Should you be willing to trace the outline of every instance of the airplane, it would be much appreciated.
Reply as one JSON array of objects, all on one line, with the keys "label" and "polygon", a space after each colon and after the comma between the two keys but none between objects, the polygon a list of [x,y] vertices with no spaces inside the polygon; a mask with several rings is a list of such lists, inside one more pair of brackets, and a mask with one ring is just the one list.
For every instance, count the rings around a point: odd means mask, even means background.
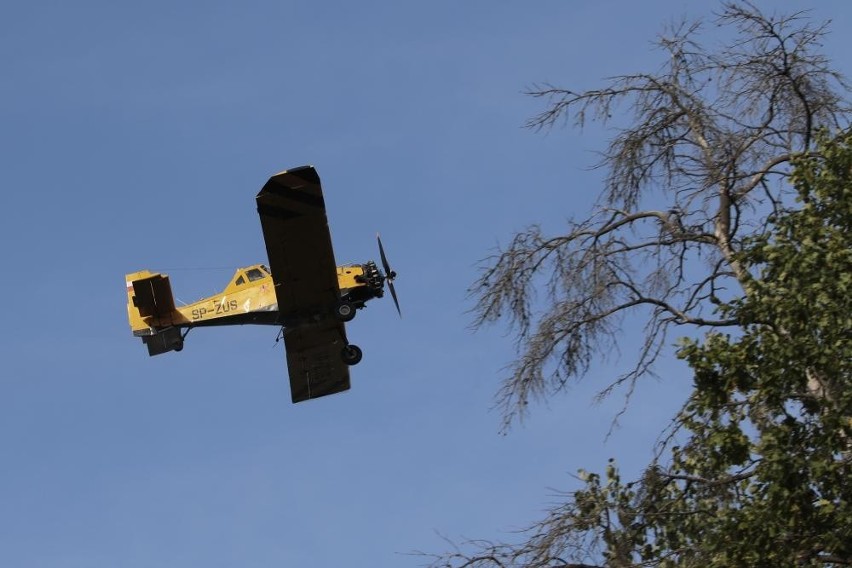
[{"label": "airplane", "polygon": [[371,300],[383,297],[386,283],[400,317],[401,311],[393,283],[397,274],[390,268],[380,236],[377,237],[382,269],[374,261],[336,266],[319,175],[313,166],[302,166],[274,174],[255,197],[269,264],[256,264],[238,269],[222,292],[183,306],[176,306],[167,274],[141,270],[126,275],[127,313],[133,335],[141,338],[151,356],[182,350],[188,332],[197,327],[253,324],[279,326],[283,335],[293,404],[350,389],[349,367],[362,361],[362,350],[347,340],[345,325]]}]

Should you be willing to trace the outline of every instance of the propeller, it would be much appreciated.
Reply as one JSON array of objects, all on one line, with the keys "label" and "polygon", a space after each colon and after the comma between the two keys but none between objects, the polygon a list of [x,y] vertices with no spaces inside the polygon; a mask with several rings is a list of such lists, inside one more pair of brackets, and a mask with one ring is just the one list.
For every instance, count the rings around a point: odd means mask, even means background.
[{"label": "propeller", "polygon": [[390,292],[397,310],[401,318],[401,311],[398,299],[393,282],[396,277],[396,273],[391,269],[384,250],[381,239],[379,234],[377,232],[377,240],[383,269],[385,273],[385,276],[388,286]]}]

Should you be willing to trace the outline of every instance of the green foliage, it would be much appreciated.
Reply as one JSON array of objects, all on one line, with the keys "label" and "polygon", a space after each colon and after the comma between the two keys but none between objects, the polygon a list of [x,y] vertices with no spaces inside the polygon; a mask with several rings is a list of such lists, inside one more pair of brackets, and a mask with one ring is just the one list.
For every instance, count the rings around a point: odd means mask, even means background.
[{"label": "green foliage", "polygon": [[[743,322],[739,335],[708,334],[703,341],[683,340],[678,354],[694,371],[695,391],[681,414],[679,437],[687,443],[673,449],[668,467],[651,466],[640,484],[641,490],[619,485],[600,496],[594,477],[576,497],[585,501],[597,495],[598,507],[612,511],[630,508],[632,522],[622,524],[618,531],[632,539],[631,562],[609,565],[712,566],[823,566],[852,564],[852,297],[852,134],[832,140],[821,137],[819,152],[796,159],[792,181],[798,193],[799,208],[776,215],[770,232],[749,242],[738,256],[754,275],[741,299],[720,306],[720,311]],[[618,552],[608,541],[607,554]]]},{"label": "green foliage", "polygon": [[743,297],[716,306],[722,316],[740,321],[736,335],[710,331],[701,341],[683,338],[677,354],[694,370],[694,389],[664,450],[667,459],[652,463],[638,480],[624,483],[612,459],[603,475],[580,471],[584,486],[527,531],[528,540],[519,545],[472,542],[479,552],[472,555],[462,550],[440,557],[432,566],[519,566],[591,568],[662,567],[815,567],[852,566],[852,287],[852,131],[833,139],[820,134],[817,149],[796,159],[791,181],[798,194],[797,207],[777,212],[762,235],[747,240],[735,259],[749,271]]}]

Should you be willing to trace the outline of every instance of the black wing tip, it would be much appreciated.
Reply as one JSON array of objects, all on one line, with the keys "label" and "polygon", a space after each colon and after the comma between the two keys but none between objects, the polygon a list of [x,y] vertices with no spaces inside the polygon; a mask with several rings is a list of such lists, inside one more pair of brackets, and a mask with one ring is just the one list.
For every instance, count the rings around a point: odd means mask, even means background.
[{"label": "black wing tip", "polygon": [[352,388],[348,377],[341,381],[327,385],[323,385],[310,390],[302,388],[297,391],[293,389],[291,384],[291,399],[293,404],[295,404],[346,392]]},{"label": "black wing tip", "polygon": [[266,194],[279,195],[290,193],[295,189],[310,187],[309,193],[317,193],[321,196],[321,184],[319,175],[314,167],[309,165],[289,169],[275,174],[268,179],[256,197],[259,198]]},{"label": "black wing tip", "polygon": [[311,165],[305,165],[288,169],[277,174],[271,177],[275,178],[291,176],[295,177],[308,183],[319,185],[320,183],[320,179],[317,171],[315,167]]}]

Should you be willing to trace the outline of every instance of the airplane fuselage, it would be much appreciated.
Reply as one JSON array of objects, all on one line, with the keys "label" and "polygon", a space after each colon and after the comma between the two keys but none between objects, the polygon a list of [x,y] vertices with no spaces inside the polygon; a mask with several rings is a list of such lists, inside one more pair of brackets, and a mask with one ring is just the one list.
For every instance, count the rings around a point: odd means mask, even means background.
[{"label": "airplane fuselage", "polygon": [[[128,287],[128,313],[133,334],[142,337],[154,334],[164,328],[187,328],[209,326],[242,325],[249,324],[286,326],[297,322],[288,322],[279,312],[274,281],[268,268],[261,263],[237,270],[229,283],[221,293],[201,299],[193,303],[175,307],[167,312],[144,316],[135,308],[133,282],[157,277],[166,278],[168,276],[144,270],[125,276]],[[365,264],[351,264],[337,267],[337,276],[340,293],[340,303],[348,304],[352,311],[363,307],[368,300],[383,296],[384,278],[372,261]],[[329,306],[330,313],[336,306]]]}]

